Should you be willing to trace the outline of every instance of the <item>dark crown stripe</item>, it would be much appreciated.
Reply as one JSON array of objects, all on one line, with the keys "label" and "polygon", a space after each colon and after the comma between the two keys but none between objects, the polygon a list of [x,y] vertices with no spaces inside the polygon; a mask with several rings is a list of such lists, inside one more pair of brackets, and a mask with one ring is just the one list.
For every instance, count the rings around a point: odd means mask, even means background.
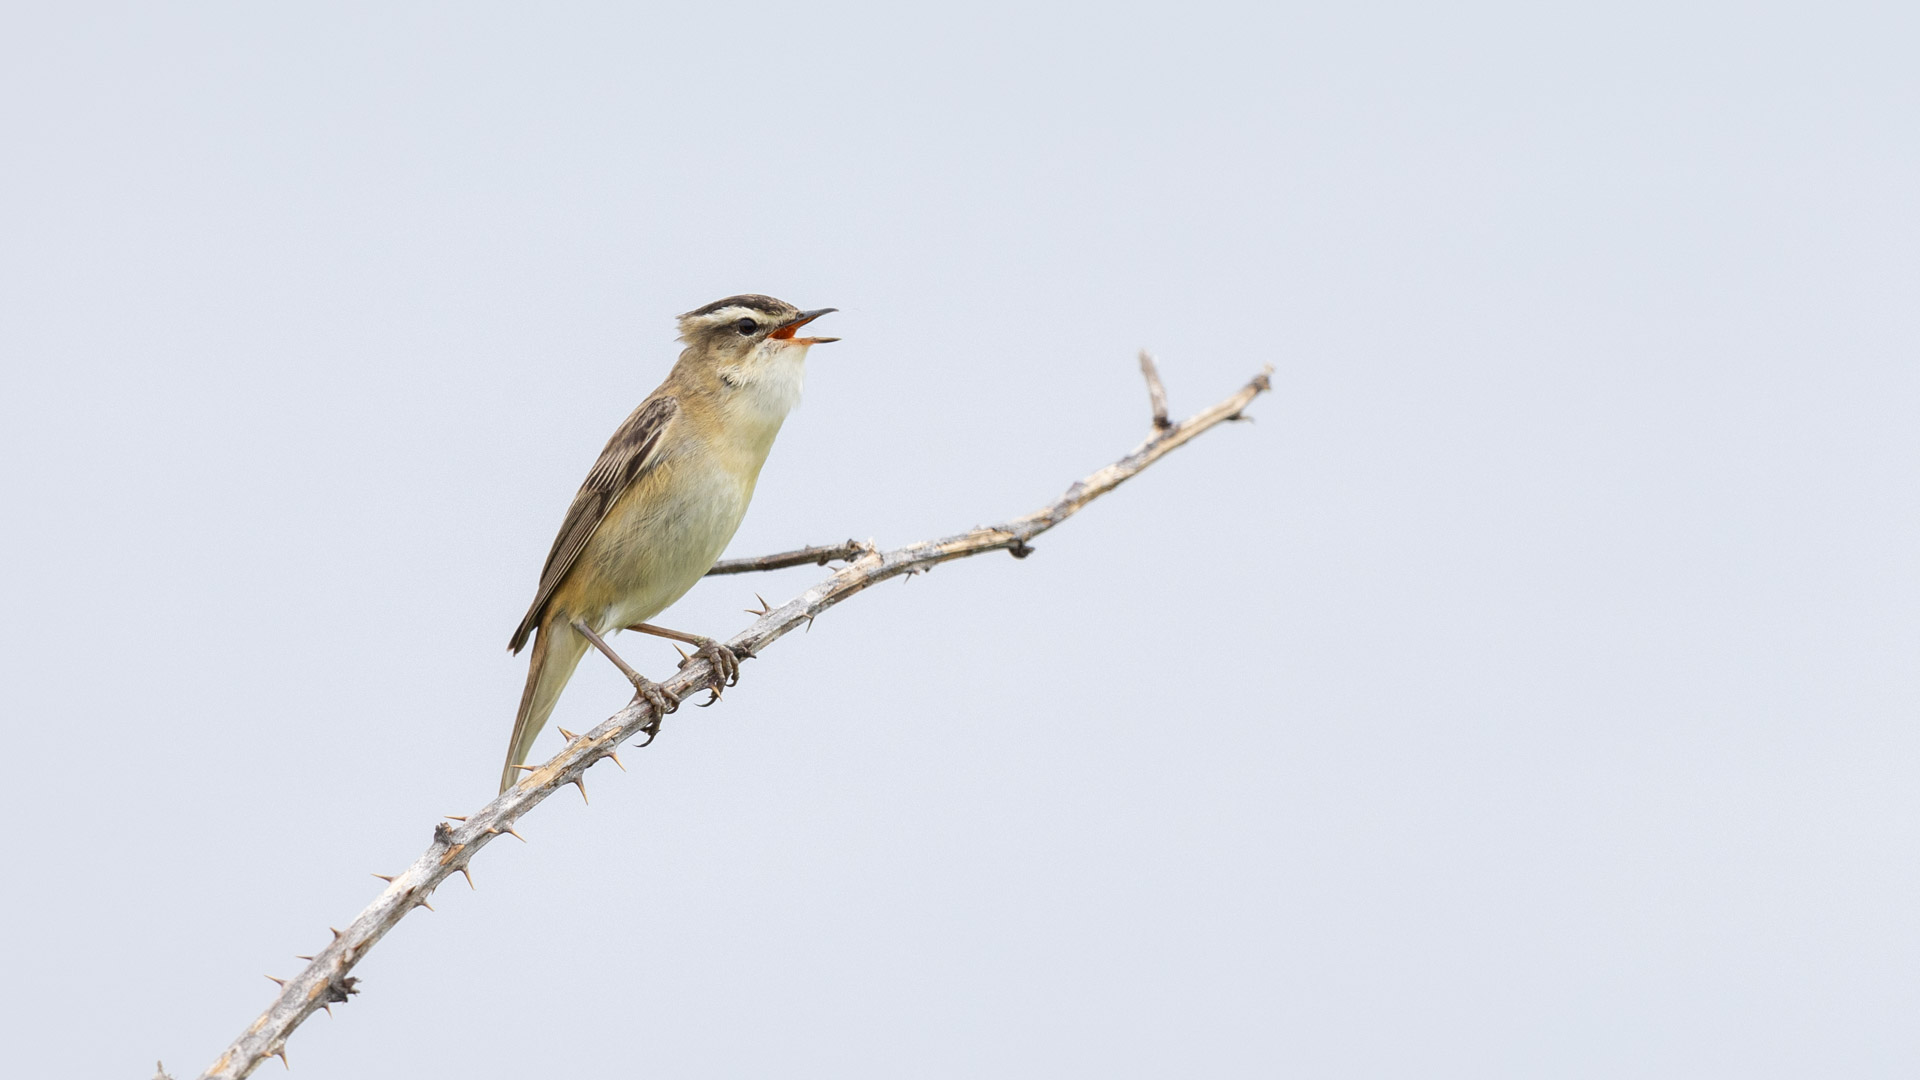
[{"label": "dark crown stripe", "polygon": [[790,305],[771,297],[759,294],[742,294],[718,300],[683,314],[681,318],[695,317],[708,315],[729,307],[740,307],[768,314],[782,314],[794,310]]}]

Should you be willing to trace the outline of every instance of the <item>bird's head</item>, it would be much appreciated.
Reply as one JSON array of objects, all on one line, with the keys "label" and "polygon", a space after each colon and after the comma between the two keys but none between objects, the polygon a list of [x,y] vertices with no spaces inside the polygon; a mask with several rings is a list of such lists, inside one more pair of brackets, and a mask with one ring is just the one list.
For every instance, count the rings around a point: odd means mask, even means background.
[{"label": "bird's head", "polygon": [[743,294],[720,299],[679,316],[680,338],[692,349],[721,366],[755,366],[755,360],[771,360],[788,355],[802,357],[809,346],[839,340],[833,337],[799,337],[795,333],[812,321],[837,309],[825,308],[804,311],[784,301],[760,294]]}]

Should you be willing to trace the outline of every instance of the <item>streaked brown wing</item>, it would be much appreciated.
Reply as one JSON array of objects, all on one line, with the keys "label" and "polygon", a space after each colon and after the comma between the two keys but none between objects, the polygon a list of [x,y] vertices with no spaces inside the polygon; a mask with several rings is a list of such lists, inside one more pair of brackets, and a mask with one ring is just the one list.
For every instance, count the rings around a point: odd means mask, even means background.
[{"label": "streaked brown wing", "polygon": [[544,566],[535,600],[510,640],[510,649],[516,653],[524,646],[552,596],[621,494],[658,459],[663,433],[677,412],[677,399],[670,395],[644,401],[613,434],[573,501]]}]

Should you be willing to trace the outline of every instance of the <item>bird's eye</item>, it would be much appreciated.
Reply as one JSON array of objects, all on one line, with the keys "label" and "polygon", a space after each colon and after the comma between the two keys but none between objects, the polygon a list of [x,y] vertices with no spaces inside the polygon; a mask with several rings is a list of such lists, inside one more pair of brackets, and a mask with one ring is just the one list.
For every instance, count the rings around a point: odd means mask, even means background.
[{"label": "bird's eye", "polygon": [[736,328],[739,334],[744,335],[751,335],[758,329],[758,325],[756,321],[750,318],[742,318],[736,323]]}]

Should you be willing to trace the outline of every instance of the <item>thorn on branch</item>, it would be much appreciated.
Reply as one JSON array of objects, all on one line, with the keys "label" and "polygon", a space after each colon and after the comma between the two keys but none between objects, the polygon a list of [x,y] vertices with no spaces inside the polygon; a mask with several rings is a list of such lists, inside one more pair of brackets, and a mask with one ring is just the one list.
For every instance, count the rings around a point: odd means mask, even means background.
[{"label": "thorn on branch", "polygon": [[477,891],[469,870],[467,866],[463,865],[455,868],[463,874],[471,890]]},{"label": "thorn on branch", "polygon": [[376,873],[371,875],[390,884],[396,879],[397,875],[387,875]]},{"label": "thorn on branch", "polygon": [[1169,417],[1165,390],[1155,363],[1150,353],[1143,348],[1139,354],[1140,367],[1148,386],[1152,415],[1152,422],[1156,431],[1165,431],[1173,425]]},{"label": "thorn on branch", "polygon": [[283,989],[287,985],[287,980],[270,975],[264,976]]}]

